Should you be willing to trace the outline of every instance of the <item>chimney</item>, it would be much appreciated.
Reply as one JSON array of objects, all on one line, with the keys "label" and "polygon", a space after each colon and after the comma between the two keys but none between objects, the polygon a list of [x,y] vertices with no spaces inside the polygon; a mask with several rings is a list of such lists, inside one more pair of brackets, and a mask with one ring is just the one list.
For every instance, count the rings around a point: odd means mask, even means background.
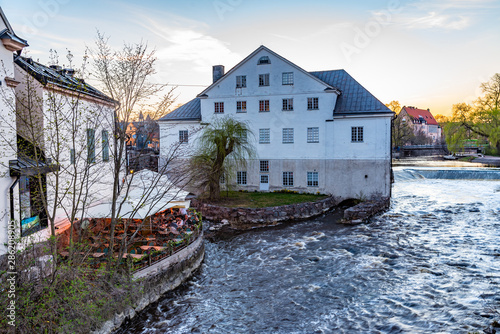
[{"label": "chimney", "polygon": [[213,83],[214,83],[219,80],[223,75],[224,77],[224,66],[222,65],[214,65],[213,68]]}]

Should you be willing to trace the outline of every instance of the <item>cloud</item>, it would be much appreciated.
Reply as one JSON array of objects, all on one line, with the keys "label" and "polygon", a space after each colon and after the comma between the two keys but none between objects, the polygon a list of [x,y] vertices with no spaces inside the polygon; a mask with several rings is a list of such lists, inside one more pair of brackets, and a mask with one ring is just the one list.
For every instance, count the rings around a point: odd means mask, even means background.
[{"label": "cloud", "polygon": [[161,62],[167,62],[171,64],[183,62],[189,62],[195,71],[206,72],[209,67],[216,64],[233,64],[242,59],[241,55],[233,52],[229,49],[228,44],[211,36],[204,32],[205,28],[204,24],[194,25],[191,20],[191,27],[186,27],[169,20],[170,24],[166,24],[149,17],[144,16],[140,18],[140,24],[161,39],[156,55]]},{"label": "cloud", "polygon": [[441,28],[447,30],[462,30],[468,27],[471,23],[471,19],[468,17],[460,15],[456,16],[451,15],[439,14],[435,12],[430,12],[425,16],[406,20],[405,24],[408,28],[413,29],[422,29]]}]

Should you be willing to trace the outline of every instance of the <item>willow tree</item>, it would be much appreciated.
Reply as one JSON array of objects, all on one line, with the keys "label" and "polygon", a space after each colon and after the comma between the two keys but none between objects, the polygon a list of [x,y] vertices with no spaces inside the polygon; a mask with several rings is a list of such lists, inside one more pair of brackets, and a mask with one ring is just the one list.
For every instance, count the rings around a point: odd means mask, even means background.
[{"label": "willow tree", "polygon": [[445,129],[447,140],[447,144],[450,140],[448,136],[452,137],[452,141],[458,141],[468,139],[472,137],[486,138],[491,146],[496,148],[496,154],[500,154],[500,74],[497,73],[487,82],[481,84],[481,88],[483,95],[476,100],[473,106],[463,103],[453,105],[453,115],[450,124]]},{"label": "willow tree", "polygon": [[220,186],[221,178],[225,175],[230,175],[235,169],[235,167],[244,166],[248,160],[254,156],[254,147],[249,137],[254,137],[246,122],[239,121],[229,117],[225,117],[216,119],[205,128],[204,128],[197,141],[197,151],[191,161],[192,170],[195,172],[195,178],[199,185],[208,192],[208,196],[210,200],[216,200],[220,198]]}]

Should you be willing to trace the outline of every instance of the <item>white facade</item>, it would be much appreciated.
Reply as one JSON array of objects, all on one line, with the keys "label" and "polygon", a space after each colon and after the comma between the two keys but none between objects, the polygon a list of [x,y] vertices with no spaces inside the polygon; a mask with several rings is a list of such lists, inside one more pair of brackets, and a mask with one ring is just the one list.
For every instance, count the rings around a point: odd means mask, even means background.
[{"label": "white facade", "polygon": [[16,179],[10,176],[9,169],[9,161],[16,158],[16,150],[12,145],[16,140],[16,133],[15,118],[14,114],[10,112],[11,107],[14,103],[14,97],[13,88],[16,84],[14,77],[14,64],[13,60],[14,52],[19,52],[28,44],[16,36],[0,7],[0,32],[3,32],[2,39],[0,46],[0,149],[0,255],[6,253],[8,249],[9,233],[8,227],[10,219],[11,207],[11,189],[13,197],[12,199],[14,206],[18,201],[18,187],[15,183]]},{"label": "white facade", "polygon": [[[186,121],[181,118],[184,111],[193,113],[194,107],[189,106],[160,120],[160,146],[162,155],[166,153],[164,149],[173,145],[181,138],[179,131],[212,122],[213,118],[230,116],[248,123],[254,135],[247,138],[254,143],[258,158],[248,164],[246,171],[246,184],[239,184],[241,188],[249,190],[275,190],[285,188],[302,192],[327,193],[344,198],[353,198],[375,195],[390,196],[390,137],[392,113],[384,106],[377,110],[361,110],[337,113],[339,96],[343,95],[344,102],[349,96],[341,88],[319,79],[315,74],[307,72],[262,45],[254,52],[199,95],[199,119]],[[189,146],[193,149],[196,145],[196,135],[189,137]],[[352,141],[353,130],[360,131],[359,141]],[[361,89],[358,83],[354,88]],[[348,76],[344,71],[339,74]]]}]

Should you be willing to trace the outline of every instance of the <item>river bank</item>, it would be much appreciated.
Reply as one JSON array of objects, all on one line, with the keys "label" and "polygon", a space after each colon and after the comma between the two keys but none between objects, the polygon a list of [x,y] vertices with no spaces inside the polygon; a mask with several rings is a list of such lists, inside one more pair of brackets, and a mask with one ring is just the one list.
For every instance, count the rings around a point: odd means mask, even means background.
[{"label": "river bank", "polygon": [[159,303],[146,309],[137,319],[122,328],[116,333],[226,333],[231,332],[278,333],[303,333],[402,332],[406,333],[453,332],[461,333],[481,331],[495,320],[500,299],[497,292],[500,284],[500,270],[497,265],[500,233],[498,195],[500,191],[500,182],[493,180],[424,179],[403,167],[395,170],[396,181],[393,187],[393,197],[388,211],[375,217],[367,224],[352,226],[339,224],[343,212],[336,210],[306,221],[243,232],[221,239],[206,242],[206,257],[200,271],[181,288],[166,294]]}]

